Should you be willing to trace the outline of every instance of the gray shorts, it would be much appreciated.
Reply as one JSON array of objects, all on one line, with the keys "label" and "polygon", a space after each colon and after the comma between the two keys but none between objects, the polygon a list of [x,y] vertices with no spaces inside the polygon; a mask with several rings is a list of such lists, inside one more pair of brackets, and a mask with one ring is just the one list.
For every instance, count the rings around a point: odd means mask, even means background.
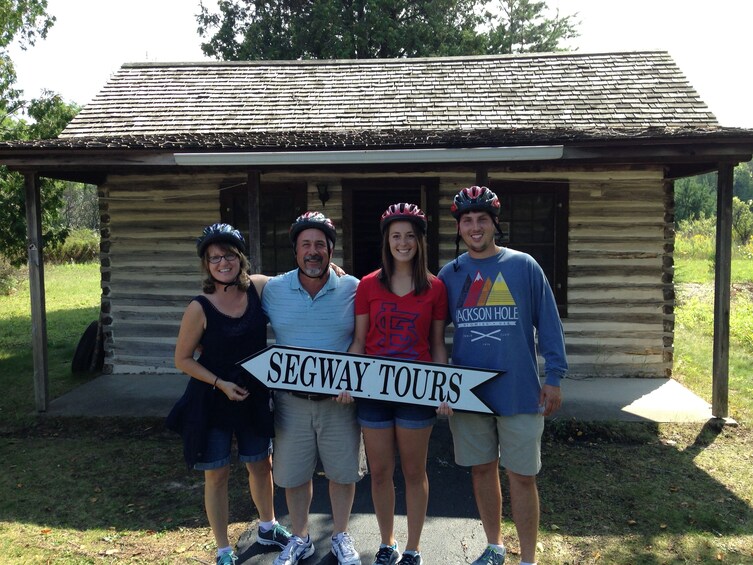
[{"label": "gray shorts", "polygon": [[456,464],[463,466],[473,466],[488,463],[499,458],[500,464],[508,470],[521,475],[535,476],[541,468],[541,439],[544,427],[544,417],[540,414],[522,414],[511,416],[493,416],[481,414],[456,412],[449,420],[453,438]]},{"label": "gray shorts", "polygon": [[311,479],[316,469],[317,459],[321,460],[325,475],[331,481],[342,484],[351,484],[361,479],[365,470],[365,459],[361,439],[361,430],[356,418],[356,404],[340,404],[331,399],[315,401],[297,397],[287,392],[275,392],[275,429],[273,467],[274,482],[280,487],[289,488],[300,486]]}]

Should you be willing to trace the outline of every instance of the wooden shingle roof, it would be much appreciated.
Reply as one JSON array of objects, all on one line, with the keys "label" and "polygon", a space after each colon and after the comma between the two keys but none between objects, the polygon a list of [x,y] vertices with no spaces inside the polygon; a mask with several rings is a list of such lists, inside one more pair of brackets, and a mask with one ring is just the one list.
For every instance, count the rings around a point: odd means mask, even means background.
[{"label": "wooden shingle roof", "polygon": [[594,54],[549,54],[381,60],[220,62],[212,63],[144,63],[124,65],[53,143],[59,146],[97,147],[276,148],[465,146],[484,144],[534,143],[539,139],[602,139],[627,135],[671,136],[675,132],[708,132],[723,129],[668,54],[661,51]]}]

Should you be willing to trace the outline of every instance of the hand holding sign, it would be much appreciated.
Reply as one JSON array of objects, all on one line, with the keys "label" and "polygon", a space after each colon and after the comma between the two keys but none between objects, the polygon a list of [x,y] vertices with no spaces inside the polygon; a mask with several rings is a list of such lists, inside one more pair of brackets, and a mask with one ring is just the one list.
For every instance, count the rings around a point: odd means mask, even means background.
[{"label": "hand holding sign", "polygon": [[393,401],[419,405],[436,406],[445,401],[452,409],[490,414],[494,413],[486,402],[476,394],[475,389],[492,378],[499,378],[503,375],[496,371],[398,359],[275,345],[267,348],[241,362],[241,366],[263,384],[272,389],[302,392],[309,394],[326,394],[335,396],[345,391],[354,397]]}]

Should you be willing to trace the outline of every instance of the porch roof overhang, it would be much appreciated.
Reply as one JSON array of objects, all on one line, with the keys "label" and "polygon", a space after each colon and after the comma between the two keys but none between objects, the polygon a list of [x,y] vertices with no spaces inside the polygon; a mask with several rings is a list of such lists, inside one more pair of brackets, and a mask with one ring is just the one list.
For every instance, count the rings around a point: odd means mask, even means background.
[{"label": "porch roof overhang", "polygon": [[361,132],[333,134],[326,132],[256,135],[210,135],[134,136],[86,138],[62,138],[29,142],[7,142],[0,144],[0,162],[20,172],[33,171],[43,176],[99,184],[110,174],[176,173],[211,169],[271,172],[277,170],[378,172],[389,166],[395,173],[419,169],[472,171],[496,165],[510,167],[523,171],[549,166],[558,169],[593,164],[656,165],[665,167],[665,178],[674,179],[717,170],[719,162],[738,163],[750,160],[753,153],[753,130],[715,127],[702,129],[669,130],[665,128],[634,130],[569,130],[523,131],[511,130]]}]

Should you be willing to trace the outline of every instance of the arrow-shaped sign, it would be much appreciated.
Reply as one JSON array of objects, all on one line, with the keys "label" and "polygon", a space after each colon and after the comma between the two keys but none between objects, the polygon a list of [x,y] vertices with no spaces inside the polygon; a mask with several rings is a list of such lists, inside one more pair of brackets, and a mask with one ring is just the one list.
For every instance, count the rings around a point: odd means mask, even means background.
[{"label": "arrow-shaped sign", "polygon": [[426,362],[418,362],[401,359],[275,345],[266,348],[238,363],[247,371],[268,388],[311,394],[323,394],[335,396],[346,390],[354,397],[393,401],[435,407],[445,400],[454,410],[493,414],[493,411],[485,400],[477,395],[476,389],[492,379],[502,377],[502,372]]}]

